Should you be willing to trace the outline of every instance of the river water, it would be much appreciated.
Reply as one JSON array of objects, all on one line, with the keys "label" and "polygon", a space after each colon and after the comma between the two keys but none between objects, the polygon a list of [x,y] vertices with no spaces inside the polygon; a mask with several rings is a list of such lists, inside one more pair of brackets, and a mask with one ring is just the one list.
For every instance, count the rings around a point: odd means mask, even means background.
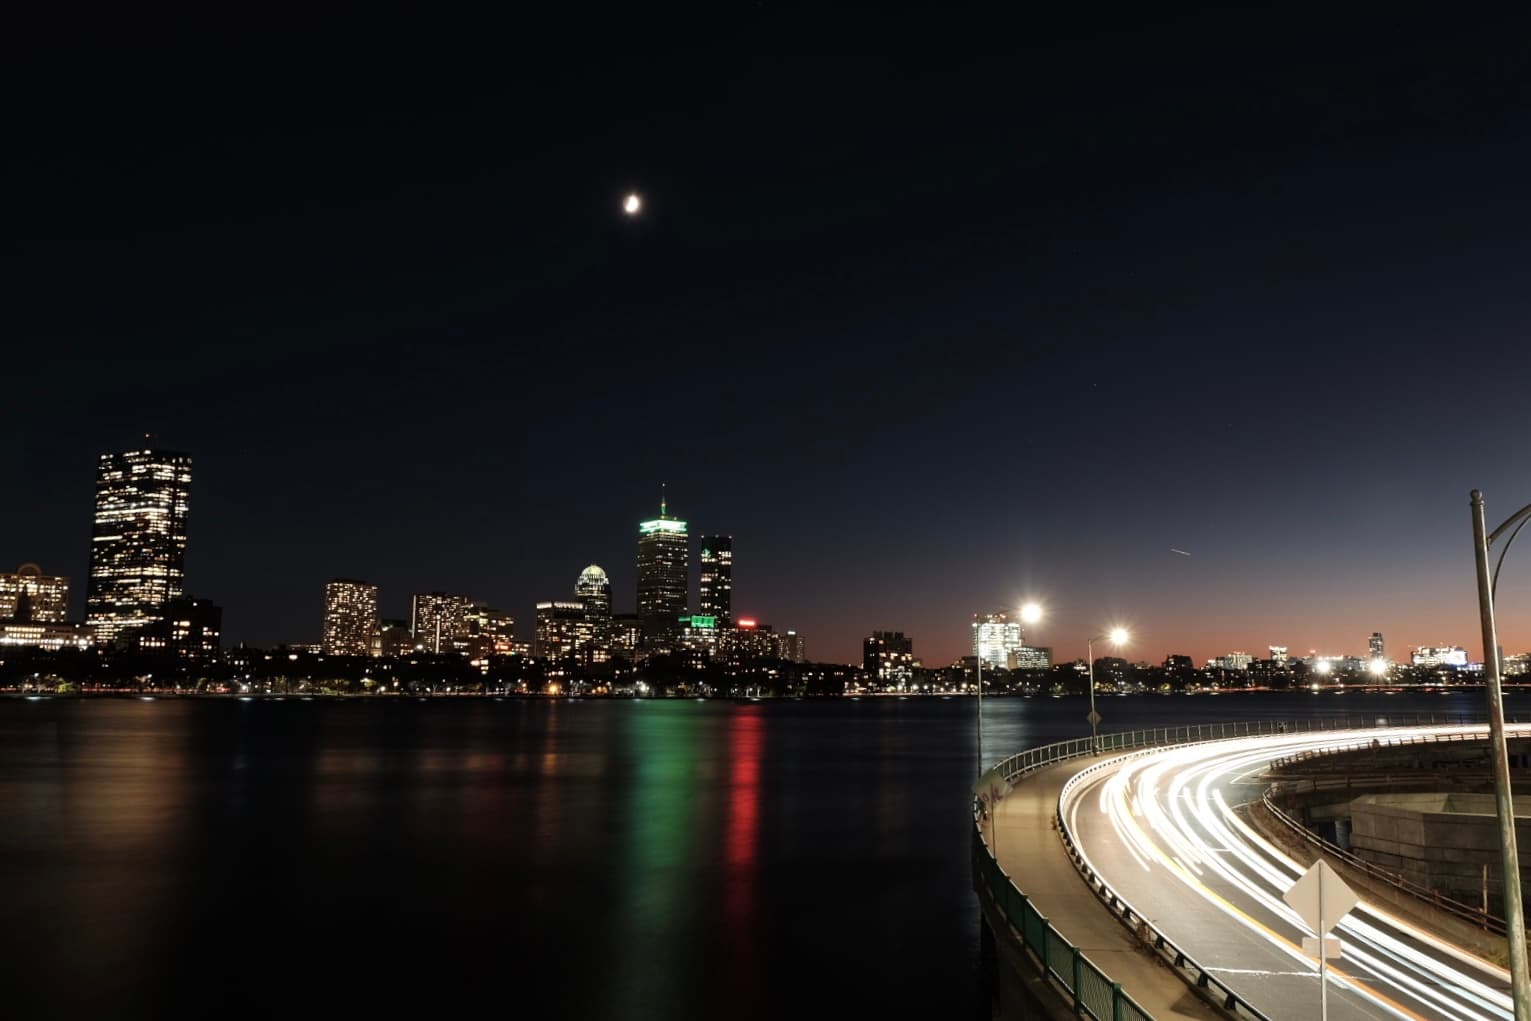
[{"label": "river water", "polygon": [[[0,699],[0,971],[11,1016],[307,1016],[405,1011],[569,1018],[986,1017],[978,964],[978,912],[970,887],[968,789],[978,770],[973,699],[882,699],[785,701],[54,699]],[[1479,714],[1482,694],[1141,696],[1101,698],[1102,730],[1273,718]],[[985,699],[985,759],[1088,732],[1084,698]]]}]

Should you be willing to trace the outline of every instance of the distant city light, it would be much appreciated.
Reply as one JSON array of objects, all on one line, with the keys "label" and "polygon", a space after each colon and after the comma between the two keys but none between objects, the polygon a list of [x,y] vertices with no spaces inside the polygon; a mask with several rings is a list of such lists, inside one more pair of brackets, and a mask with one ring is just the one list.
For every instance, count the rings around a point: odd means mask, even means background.
[{"label": "distant city light", "polygon": [[641,199],[637,193],[629,193],[624,200],[623,205],[624,212],[631,216],[637,214],[641,209]]},{"label": "distant city light", "polygon": [[1369,672],[1374,676],[1382,676],[1386,675],[1388,668],[1386,660],[1379,658],[1373,658],[1368,665]]}]

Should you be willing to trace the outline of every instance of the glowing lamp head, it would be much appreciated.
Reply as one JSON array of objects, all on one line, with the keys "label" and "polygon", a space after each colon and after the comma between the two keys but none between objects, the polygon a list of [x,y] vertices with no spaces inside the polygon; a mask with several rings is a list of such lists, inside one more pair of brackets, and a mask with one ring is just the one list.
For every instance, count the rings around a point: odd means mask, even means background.
[{"label": "glowing lamp head", "polygon": [[1118,646],[1125,645],[1130,639],[1130,634],[1125,628],[1119,627],[1111,629],[1108,637],[1113,644]]},{"label": "glowing lamp head", "polygon": [[623,202],[623,209],[626,214],[630,215],[636,215],[641,209],[642,205],[640,197],[637,193],[629,193],[625,198]]},{"label": "glowing lamp head", "polygon": [[1374,676],[1384,676],[1387,672],[1387,664],[1385,660],[1381,658],[1374,658],[1369,662],[1368,667],[1369,672]]},{"label": "glowing lamp head", "polygon": [[1021,607],[1020,614],[1022,621],[1027,624],[1035,624],[1039,622],[1043,615],[1042,607],[1036,603],[1026,603]]},{"label": "glowing lamp head", "polygon": [[1314,668],[1317,673],[1321,675],[1328,675],[1332,670],[1332,665],[1330,661],[1321,659],[1317,661]]}]

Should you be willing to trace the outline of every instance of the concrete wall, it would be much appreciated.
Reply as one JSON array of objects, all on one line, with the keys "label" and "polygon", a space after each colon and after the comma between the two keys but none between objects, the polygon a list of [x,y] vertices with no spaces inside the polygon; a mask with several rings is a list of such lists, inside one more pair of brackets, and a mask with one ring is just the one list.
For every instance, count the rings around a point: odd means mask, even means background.
[{"label": "concrete wall", "polygon": [[[1410,881],[1471,905],[1480,903],[1483,895],[1484,867],[1488,866],[1488,891],[1491,907],[1501,895],[1501,859],[1494,797],[1490,794],[1436,792],[1364,795],[1351,801],[1349,844],[1354,854]],[[1521,849],[1531,848],[1531,816],[1517,816],[1516,831]],[[1531,888],[1531,870],[1523,863],[1521,869],[1523,887]]]}]

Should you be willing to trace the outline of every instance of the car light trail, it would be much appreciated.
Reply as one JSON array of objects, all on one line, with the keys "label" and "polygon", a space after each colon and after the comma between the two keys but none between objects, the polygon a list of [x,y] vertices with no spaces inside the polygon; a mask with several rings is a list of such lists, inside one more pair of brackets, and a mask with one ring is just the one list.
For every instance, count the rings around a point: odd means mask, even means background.
[{"label": "car light trail", "polygon": [[[1435,726],[1247,737],[1132,752],[1089,767],[1071,779],[1060,796],[1059,811],[1087,864],[1141,917],[1151,919],[1169,938],[1248,1001],[1273,1018],[1311,1016],[1317,967],[1298,947],[1307,929],[1281,897],[1305,869],[1258,833],[1230,807],[1224,791],[1256,774],[1273,758],[1300,752],[1336,750],[1400,738],[1486,736],[1485,726]],[[1335,1019],[1384,1017],[1488,1019],[1513,1018],[1506,970],[1364,900],[1336,929],[1343,938],[1345,964],[1329,972],[1338,994],[1330,1002]],[[1518,736],[1531,735],[1531,724],[1508,728]]]}]

